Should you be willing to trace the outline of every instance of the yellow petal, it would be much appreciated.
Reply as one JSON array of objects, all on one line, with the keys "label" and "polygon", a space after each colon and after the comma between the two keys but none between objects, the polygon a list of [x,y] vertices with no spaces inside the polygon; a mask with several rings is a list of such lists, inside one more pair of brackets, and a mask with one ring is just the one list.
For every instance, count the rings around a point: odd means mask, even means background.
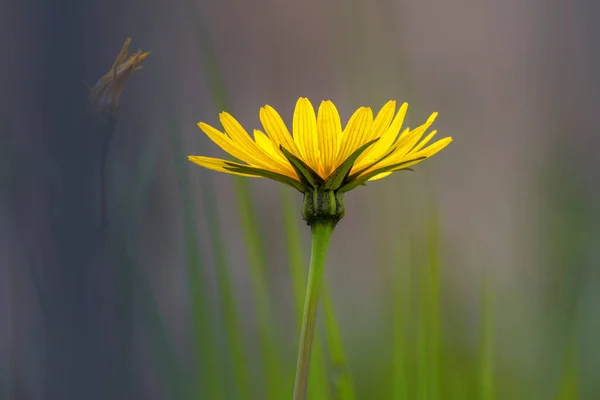
[{"label": "yellow petal", "polygon": [[410,157],[423,157],[423,156],[428,158],[434,155],[440,151],[453,141],[452,137],[447,137],[442,139],[441,139],[422,150],[415,152],[410,153]]},{"label": "yellow petal", "polygon": [[[376,154],[372,153],[369,157],[364,159],[359,163],[355,163],[351,171],[351,174],[363,169],[372,164],[374,164],[374,168],[368,169],[371,171],[375,169],[380,167],[380,163],[376,162],[382,158],[391,156],[388,154],[394,151],[390,149],[390,143],[384,148],[376,149]],[[391,135],[385,139],[392,142],[397,137],[397,131],[394,135]],[[410,131],[408,127],[401,133],[404,135]],[[379,141],[374,144],[375,147],[379,142]]]},{"label": "yellow petal", "polygon": [[[367,163],[363,161],[360,165],[356,165],[351,172],[355,172],[372,164],[362,175],[370,172],[374,170],[402,162],[422,136],[435,120],[438,114],[433,112],[425,123],[411,131],[405,129],[398,139],[384,155],[385,157],[382,161]],[[413,153],[410,153],[410,157],[412,158]]]},{"label": "yellow petal", "polygon": [[266,105],[260,109],[259,118],[268,136],[274,143],[279,151],[279,146],[282,146],[291,153],[297,157],[301,157],[300,153],[293,139],[280,115],[270,106]]},{"label": "yellow petal", "polygon": [[[373,146],[372,152],[370,154],[370,158],[375,160],[381,157],[387,153],[394,142],[397,138],[404,121],[408,106],[406,102],[402,104],[402,105],[386,131],[382,136],[380,140],[376,142]],[[408,128],[404,133],[408,132]]]},{"label": "yellow petal", "polygon": [[259,149],[256,143],[251,138],[239,122],[227,112],[223,112],[219,114],[220,120],[225,130],[235,144],[239,146],[240,149],[252,157],[257,165],[268,166],[272,161],[268,155]]},{"label": "yellow petal", "polygon": [[395,144],[393,154],[385,160],[383,165],[390,165],[398,162],[412,149],[435,120],[437,116],[437,112],[433,112],[424,124],[405,134],[403,133]]},{"label": "yellow petal", "polygon": [[[393,172],[408,168],[425,160],[426,159],[431,157],[436,154],[443,149],[450,143],[452,142],[452,137],[447,137],[440,140],[429,146],[423,150],[416,152],[411,152],[407,157],[406,155],[406,160],[414,160],[402,165],[402,166],[397,169],[393,169],[393,170],[385,173],[379,174],[368,180],[370,181],[380,179],[392,173]],[[378,169],[381,166],[377,166]],[[434,136],[430,134],[429,136]]]},{"label": "yellow petal", "polygon": [[280,162],[267,151],[263,150],[248,134],[238,121],[228,113],[223,112],[220,115],[221,122],[227,133],[231,136],[231,140],[246,154],[250,160],[249,164],[268,170],[282,174],[294,177],[296,176],[291,166],[287,163]]},{"label": "yellow petal", "polygon": [[368,141],[368,137],[373,121],[372,109],[365,107],[359,107],[351,117],[346,126],[342,134],[342,139],[339,152],[335,162],[336,166],[341,164],[345,160],[357,149]]},{"label": "yellow petal", "polygon": [[232,140],[225,134],[221,132],[213,127],[203,122],[199,122],[198,125],[201,130],[205,132],[205,133],[211,140],[225,151],[234,157],[249,164],[253,163],[252,162],[252,158],[245,152],[240,149],[240,147],[236,146]]},{"label": "yellow petal", "polygon": [[[263,153],[262,149],[248,150],[248,146],[242,146],[238,143],[233,141],[230,137],[207,124],[201,122],[197,124],[207,135],[211,140],[225,151],[234,157],[246,163],[251,166],[268,170],[290,176],[296,177],[291,168],[283,168],[282,164],[278,163],[269,156],[265,154],[261,156],[257,157],[256,152]],[[257,147],[253,140],[253,147]]]},{"label": "yellow petal", "polygon": [[323,169],[323,171],[319,171],[324,179],[333,171],[334,165],[338,152],[342,132],[340,116],[334,104],[330,101],[323,101],[319,107],[317,120],[318,143]]},{"label": "yellow petal", "polygon": [[386,103],[380,110],[375,118],[366,142],[378,138],[380,139],[362,153],[356,161],[355,164],[360,165],[363,160],[375,158],[372,155],[376,144],[378,143],[387,131],[394,116],[395,106],[396,102],[392,100]]},{"label": "yellow petal", "polygon": [[[401,166],[396,169],[379,174],[367,180],[370,181],[381,179],[387,176],[396,171],[402,170],[410,167],[422,161],[424,161],[424,159],[417,159],[420,157],[414,157],[411,155],[410,157],[403,161],[406,162]],[[365,174],[370,172],[366,172],[366,173],[360,175],[360,176],[364,176]],[[380,168],[379,167],[379,166],[375,168],[374,169]]]},{"label": "yellow petal", "polygon": [[259,130],[254,130],[254,134],[255,140],[259,148],[269,155],[273,160],[274,164],[275,162],[281,174],[297,179],[297,175],[293,168],[287,159],[282,155],[278,148],[276,148],[273,142],[264,133]]},{"label": "yellow petal", "polygon": [[265,152],[271,156],[279,161],[283,161],[283,160],[277,151],[273,143],[268,136],[259,130],[255,129],[253,132],[255,141],[260,148]]},{"label": "yellow petal", "polygon": [[293,132],[294,140],[301,154],[302,158],[306,163],[310,167],[315,171],[319,170],[320,160],[318,153],[317,129],[315,112],[313,106],[307,98],[299,98],[296,105],[293,117]]},{"label": "yellow petal", "polygon": [[368,181],[373,181],[381,179],[386,177],[393,173],[391,172],[385,172],[380,174],[379,174],[369,179]]},{"label": "yellow petal", "polygon": [[232,171],[225,168],[226,163],[230,165],[244,166],[243,164],[235,163],[221,159],[201,156],[188,156],[188,160],[194,163],[209,169],[221,172],[223,172],[235,175],[250,177],[261,178],[259,176]]},{"label": "yellow petal", "polygon": [[416,152],[423,148],[436,134],[437,132],[437,130],[435,130],[430,133],[414,147],[411,151],[411,153]]},{"label": "yellow petal", "polygon": [[377,138],[381,137],[388,128],[394,116],[396,101],[390,100],[384,105],[378,113],[373,122],[370,135],[367,141]]}]

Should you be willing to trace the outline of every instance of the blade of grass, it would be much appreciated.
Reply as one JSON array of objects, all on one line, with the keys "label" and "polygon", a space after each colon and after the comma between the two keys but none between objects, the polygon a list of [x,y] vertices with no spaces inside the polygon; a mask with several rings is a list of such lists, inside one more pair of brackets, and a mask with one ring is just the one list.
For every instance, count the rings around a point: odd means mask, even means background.
[{"label": "blade of grass", "polygon": [[559,385],[556,397],[556,400],[571,400],[580,398],[579,375],[577,355],[577,344],[574,333],[569,333],[563,353],[562,370],[559,379]]},{"label": "blade of grass", "polygon": [[440,392],[439,388],[440,380],[441,329],[440,320],[441,282],[440,259],[440,228],[435,207],[430,207],[431,212],[430,216],[429,235],[428,242],[429,276],[427,281],[429,284],[427,296],[427,313],[429,336],[428,370],[431,399],[436,400],[440,398]]},{"label": "blade of grass", "polygon": [[494,344],[494,298],[493,290],[487,278],[485,276],[482,287],[480,317],[479,358],[479,398],[482,400],[493,400],[495,397],[493,370]]},{"label": "blade of grass", "polygon": [[[265,368],[263,376],[267,392],[267,398],[271,400],[279,400],[284,393],[282,386],[282,370],[278,354],[278,341],[276,337],[270,306],[271,301],[269,294],[266,273],[267,260],[264,251],[259,225],[256,218],[257,212],[252,200],[248,183],[244,178],[234,177],[234,184],[246,248],[248,252],[249,263],[258,324],[260,345]],[[216,107],[221,111],[230,110],[229,102],[214,50],[206,27],[194,8],[194,4],[189,3],[191,14],[197,17],[193,24],[196,28],[200,52]]]},{"label": "blade of grass", "polygon": [[[127,249],[137,249],[137,244],[130,239],[126,243],[125,238],[135,238],[138,236],[126,232],[137,232],[140,215],[135,212],[146,196],[147,190],[156,165],[156,158],[158,154],[158,140],[154,140],[146,147],[136,172],[131,187],[124,185],[129,189],[122,193],[116,192],[119,196],[113,209],[115,223],[120,222],[120,227],[111,227],[113,241],[112,245],[115,255],[115,268],[117,273],[125,269],[135,284],[135,295],[139,298],[142,324],[149,328],[144,330],[147,334],[150,349],[157,359],[168,395],[172,399],[186,399],[191,398],[189,383],[194,381],[187,377],[177,357],[173,341],[165,324],[161,317],[156,299],[139,264],[137,255]],[[116,165],[116,173],[120,173]]]},{"label": "blade of grass", "polygon": [[196,389],[195,398],[221,399],[223,392],[219,388],[219,378],[215,364],[216,358],[215,349],[214,324],[211,318],[207,289],[208,285],[203,285],[203,277],[201,271],[205,268],[198,248],[199,244],[193,195],[190,190],[188,167],[188,163],[182,148],[177,124],[171,121],[171,139],[182,205],[182,214],[185,232],[184,237],[187,256],[188,279],[190,287],[192,319],[192,326],[195,361],[197,365]]},{"label": "blade of grass", "polygon": [[429,223],[426,258],[427,262],[426,268],[422,268],[419,277],[419,329],[417,342],[418,354],[418,398],[424,400],[437,400],[439,396],[439,366],[440,334],[439,312],[440,290],[440,273],[438,256],[439,252],[438,229],[434,216]]},{"label": "blade of grass", "polygon": [[189,382],[195,382],[193,378],[188,377],[178,360],[172,338],[160,315],[158,306],[155,297],[148,284],[144,275],[139,269],[135,260],[127,251],[125,247],[121,245],[116,250],[119,267],[130,269],[136,282],[137,295],[141,300],[141,316],[144,325],[149,327],[145,330],[148,334],[142,337],[147,338],[149,347],[157,359],[157,363],[161,372],[160,376],[164,379],[165,388],[170,399],[192,399]]},{"label": "blade of grass", "polygon": [[407,333],[410,321],[411,297],[410,270],[410,246],[398,246],[402,254],[398,254],[398,261],[394,270],[393,289],[394,299],[393,303],[394,321],[394,340],[393,345],[394,353],[392,371],[393,369],[392,396],[392,400],[405,400],[409,399],[409,384],[410,378],[407,363],[408,356],[407,347]]},{"label": "blade of grass", "polygon": [[288,258],[293,287],[295,311],[298,323],[300,325],[303,309],[306,284],[306,262],[303,254],[300,235],[297,221],[300,214],[294,206],[288,188],[282,187],[280,191],[281,201]]},{"label": "blade of grass", "polygon": [[256,208],[253,203],[247,183],[243,179],[235,178],[235,185],[244,238],[249,259],[250,271],[255,302],[255,308],[257,315],[261,351],[264,361],[264,376],[269,400],[279,400],[285,393],[281,385],[283,381],[281,364],[278,355],[278,342],[276,338],[274,324],[270,307],[270,297],[268,289],[266,274],[266,259],[261,240],[261,234],[256,217]]},{"label": "blade of grass", "polygon": [[340,330],[335,315],[329,291],[326,286],[323,291],[322,299],[325,317],[325,323],[327,340],[331,361],[335,372],[334,383],[337,400],[355,400],[356,396],[354,388],[347,364],[346,357],[342,341]]},{"label": "blade of grass", "polygon": [[238,313],[235,304],[235,297],[233,291],[229,272],[231,268],[227,257],[222,234],[217,216],[216,202],[212,181],[206,180],[202,184],[203,204],[205,209],[204,213],[207,219],[215,258],[216,275],[218,291],[221,307],[221,314],[224,318],[231,363],[233,371],[234,385],[234,398],[238,399],[252,397],[249,385],[249,377],[247,373],[247,360],[241,339]]}]

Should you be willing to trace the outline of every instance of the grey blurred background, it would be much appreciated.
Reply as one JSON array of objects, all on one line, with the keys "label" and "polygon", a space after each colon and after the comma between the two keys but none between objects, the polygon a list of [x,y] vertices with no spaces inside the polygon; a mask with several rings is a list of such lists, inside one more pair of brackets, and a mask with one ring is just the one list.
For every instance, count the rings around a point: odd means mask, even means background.
[{"label": "grey blurred background", "polygon": [[[347,215],[335,233],[329,263],[328,276],[341,325],[349,342],[369,341],[385,321],[386,300],[383,291],[393,257],[405,239],[422,240],[431,215],[435,215],[442,229],[443,275],[447,324],[475,325],[482,276],[492,279],[496,293],[498,362],[508,364],[513,371],[551,381],[559,375],[562,344],[572,330],[577,331],[583,399],[600,390],[600,320],[596,306],[600,300],[600,207],[600,174],[596,153],[600,144],[596,116],[600,101],[599,3],[590,0],[562,1],[375,0],[277,1],[75,1],[3,0],[0,4],[0,352],[1,392],[11,399],[61,399],[162,398],[156,364],[147,354],[147,327],[140,323],[141,305],[135,275],[123,278],[126,290],[115,289],[116,270],[109,268],[100,248],[109,243],[112,258],[136,260],[184,360],[189,339],[189,298],[187,291],[180,169],[186,168],[197,203],[198,247],[210,257],[209,230],[201,214],[202,182],[212,181],[243,319],[245,334],[252,339],[256,329],[251,309],[247,261],[231,177],[204,170],[184,161],[187,154],[225,156],[195,125],[200,120],[218,127],[219,103],[210,84],[217,73],[224,82],[232,113],[246,128],[259,128],[258,109],[270,103],[289,121],[297,97],[308,96],[316,106],[322,98],[334,100],[344,120],[361,104],[377,108],[390,99],[410,102],[408,124],[415,127],[432,111],[440,112],[435,128],[455,141],[440,154],[406,174],[397,174],[347,195]],[[134,74],[125,89],[109,157],[111,210],[120,234],[98,235],[95,168],[86,164],[94,153],[93,140],[80,132],[87,93],[83,81],[94,84],[109,68],[126,37],[133,37],[132,47],[152,51],[143,70]],[[251,185],[268,251],[270,283],[281,330],[291,335],[291,300],[280,209],[281,188],[274,182],[252,180]],[[113,380],[121,390],[113,396],[105,382]],[[546,398],[542,384],[530,398]],[[290,193],[299,206],[300,193]],[[173,145],[175,130],[181,143]]]}]

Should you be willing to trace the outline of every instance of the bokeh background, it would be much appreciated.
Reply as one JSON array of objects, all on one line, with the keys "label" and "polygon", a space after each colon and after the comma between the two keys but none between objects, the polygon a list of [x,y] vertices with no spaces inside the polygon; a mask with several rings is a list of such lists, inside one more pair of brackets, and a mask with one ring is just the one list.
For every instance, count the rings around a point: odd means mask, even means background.
[{"label": "bokeh background", "polygon": [[[195,125],[200,120],[218,126],[217,112],[229,110],[248,128],[259,128],[258,108],[269,103],[289,121],[297,97],[334,100],[345,121],[357,106],[381,107],[389,98],[409,102],[408,126],[416,126],[433,111],[441,113],[434,127],[455,140],[446,150],[407,173],[400,173],[347,194],[347,214],[335,232],[327,269],[329,310],[319,320],[323,349],[311,382],[314,399],[600,399],[600,172],[596,155],[600,140],[595,116],[600,107],[600,29],[596,18],[600,5],[594,1],[392,0],[221,1],[8,0],[0,3],[0,391],[1,399],[277,399],[289,397],[297,342],[298,271],[305,271],[310,239],[299,213],[301,195],[272,181],[240,179],[202,169],[186,161],[186,154],[224,156]],[[107,72],[126,38],[133,38],[132,47],[153,52],[125,86],[107,160],[108,226],[99,230],[98,134],[86,124],[87,88]]]}]

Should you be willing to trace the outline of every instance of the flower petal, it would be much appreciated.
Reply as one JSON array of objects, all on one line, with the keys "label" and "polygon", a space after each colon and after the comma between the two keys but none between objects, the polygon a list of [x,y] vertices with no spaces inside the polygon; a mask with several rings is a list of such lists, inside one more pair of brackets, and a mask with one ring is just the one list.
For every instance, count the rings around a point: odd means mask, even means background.
[{"label": "flower petal", "polygon": [[[401,162],[406,155],[410,152],[425,132],[433,123],[437,117],[437,113],[432,113],[426,122],[420,126],[409,132],[405,132],[399,137],[397,141],[392,147],[392,151],[391,155],[381,162],[376,165],[376,168],[380,168],[388,165],[392,165]],[[413,153],[411,153],[412,158]]]},{"label": "flower petal", "polygon": [[266,105],[260,109],[259,118],[267,134],[274,144],[276,149],[279,149],[279,146],[282,146],[295,156],[299,157],[300,153],[292,136],[289,132],[284,122],[281,117],[273,107]]},{"label": "flower petal", "polygon": [[271,163],[271,159],[265,152],[261,150],[238,121],[226,111],[219,114],[220,120],[227,134],[231,137],[232,141],[240,147],[240,149],[252,157],[257,165],[267,166]]},{"label": "flower petal", "polygon": [[188,156],[188,160],[205,168],[217,171],[231,174],[236,175],[249,177],[260,178],[260,176],[256,175],[241,173],[229,170],[225,168],[228,165],[234,165],[242,167],[246,167],[242,164],[236,163],[229,161],[221,159],[209,157],[191,155]]},{"label": "flower petal", "polygon": [[203,122],[199,122],[198,126],[211,140],[225,151],[234,157],[244,162],[251,164],[253,159],[250,155],[242,150],[225,134],[211,126]]},{"label": "flower petal", "polygon": [[273,142],[269,138],[266,134],[259,130],[255,129],[253,132],[255,141],[259,148],[260,148],[266,153],[278,161],[283,161],[279,153],[276,149]]},{"label": "flower petal", "polygon": [[301,154],[300,158],[304,160],[308,166],[315,171],[319,171],[320,159],[318,152],[317,128],[315,111],[310,101],[306,98],[299,98],[296,105],[293,117],[293,132],[294,140]]},{"label": "flower petal", "polygon": [[358,148],[367,142],[368,135],[373,122],[372,110],[367,107],[359,107],[350,118],[342,134],[342,139],[339,152],[337,156],[335,166],[339,165]]},{"label": "flower petal", "polygon": [[320,106],[318,112],[317,121],[318,143],[323,169],[320,173],[323,178],[327,178],[333,170],[335,161],[338,153],[342,132],[340,116],[334,104],[330,101],[323,101]]},{"label": "flower petal", "polygon": [[[373,122],[369,136],[369,140],[380,138],[385,135],[387,131],[394,116],[396,101],[390,100],[384,105],[378,113]],[[374,157],[372,155],[376,144],[369,148],[356,160],[356,164],[360,165],[363,160],[367,159],[371,159]]]},{"label": "flower petal", "polygon": [[411,158],[417,156],[424,156],[428,158],[436,154],[443,149],[453,141],[452,137],[446,137],[439,140],[422,150],[415,152],[411,152],[410,155]]},{"label": "flower petal", "polygon": [[[419,158],[414,161],[405,164],[398,168],[385,173],[377,175],[369,179],[369,181],[380,179],[392,173],[401,170],[408,168],[413,165],[420,163],[426,159],[431,157],[436,154],[452,142],[452,137],[447,137],[438,141],[421,151],[414,152],[410,152],[406,159]],[[432,137],[436,131],[433,131],[428,137]]]},{"label": "flower petal", "polygon": [[386,177],[392,174],[392,172],[385,172],[380,174],[379,174],[369,179],[368,181],[372,181],[381,179]]},{"label": "flower petal", "polygon": [[293,171],[285,163],[279,162],[268,152],[263,149],[250,137],[246,131],[233,116],[225,112],[219,115],[222,124],[232,141],[241,151],[245,153],[250,161],[246,161],[251,165],[282,174],[295,177]]},{"label": "flower petal", "polygon": [[[356,163],[356,170],[357,170],[373,162],[387,154],[389,152],[390,148],[398,136],[401,128],[404,121],[408,106],[408,103],[404,102],[399,109],[396,115],[387,129],[378,142],[375,143],[372,148],[368,149],[367,156],[360,161]],[[404,133],[410,131],[407,129]]]},{"label": "flower petal", "polygon": [[412,149],[411,152],[412,153],[416,152],[423,148],[437,133],[437,130],[434,130],[431,132]]}]

